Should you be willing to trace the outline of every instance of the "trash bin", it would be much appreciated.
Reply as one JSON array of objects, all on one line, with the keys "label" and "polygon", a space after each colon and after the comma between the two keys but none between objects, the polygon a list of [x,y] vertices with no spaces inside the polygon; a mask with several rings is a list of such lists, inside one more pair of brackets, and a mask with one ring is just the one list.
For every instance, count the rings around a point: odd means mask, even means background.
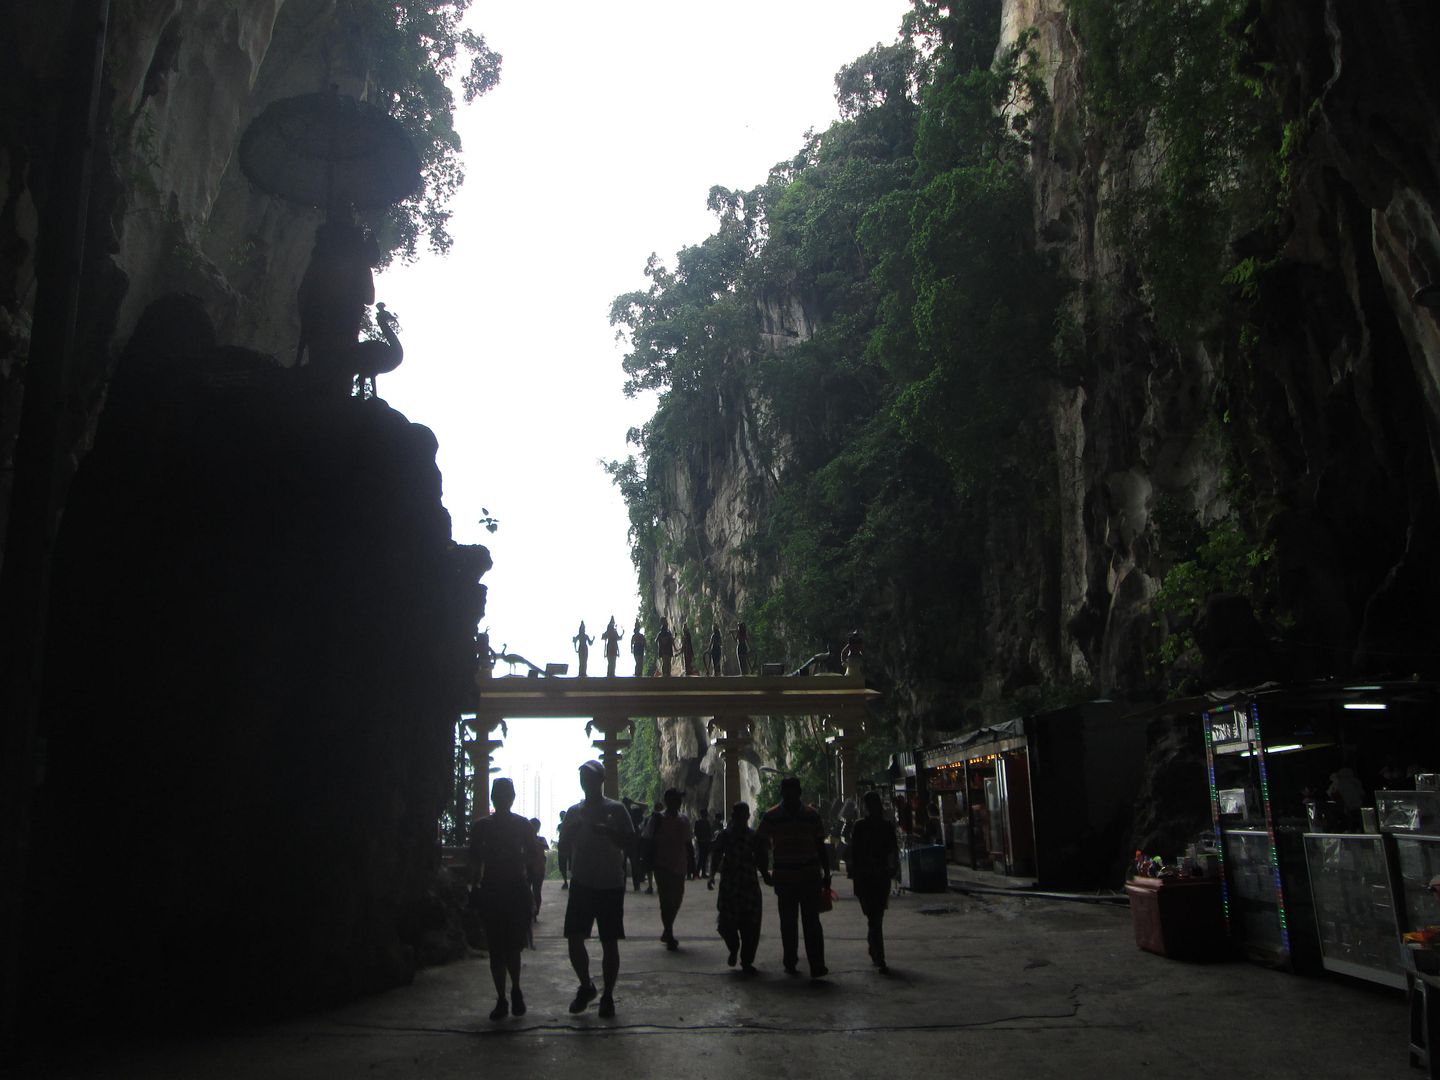
[{"label": "trash bin", "polygon": [[1228,949],[1219,879],[1137,878],[1126,883],[1137,946],[1144,950],[1175,959],[1215,959],[1227,954]]},{"label": "trash bin", "polygon": [[948,890],[948,877],[946,867],[946,849],[941,845],[928,845],[909,848],[902,864],[902,886],[914,892],[944,892]]}]

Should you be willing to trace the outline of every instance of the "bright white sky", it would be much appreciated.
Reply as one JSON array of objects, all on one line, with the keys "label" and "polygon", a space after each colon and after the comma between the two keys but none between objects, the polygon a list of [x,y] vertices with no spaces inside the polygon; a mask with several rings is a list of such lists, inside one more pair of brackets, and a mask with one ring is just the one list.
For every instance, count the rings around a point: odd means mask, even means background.
[{"label": "bright white sky", "polygon": [[[647,419],[653,403],[622,397],[621,349],[607,320],[612,298],[647,284],[642,270],[651,251],[673,266],[674,253],[713,231],[705,197],[714,183],[745,190],[762,182],[771,166],[798,151],[806,128],[822,129],[834,120],[833,74],[877,43],[894,41],[909,0],[733,0],[721,6],[689,0],[562,0],[541,6],[479,1],[467,20],[504,58],[500,86],[457,114],[467,179],[453,206],[453,252],[382,274],[376,296],[397,313],[407,361],[379,383],[384,400],[437,435],[445,498],[457,543],[484,543],[493,555],[486,621],[493,642],[538,663],[577,661],[570,642],[582,618],[596,637],[612,614],[628,636],[640,600],[628,551],[626,510],[599,462],[626,455],[625,432]],[[574,769],[593,753],[579,720],[517,721],[494,762],[517,782],[517,812],[541,817],[551,838],[558,811],[580,797]],[[478,523],[484,506],[501,522],[493,536]],[[589,672],[605,670],[597,648]]]}]

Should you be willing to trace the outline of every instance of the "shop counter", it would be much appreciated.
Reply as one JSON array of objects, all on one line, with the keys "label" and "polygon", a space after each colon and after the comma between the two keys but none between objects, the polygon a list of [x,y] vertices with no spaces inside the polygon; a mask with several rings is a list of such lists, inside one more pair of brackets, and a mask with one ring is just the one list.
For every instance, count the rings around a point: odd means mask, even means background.
[{"label": "shop counter", "polygon": [[1405,834],[1396,833],[1393,837],[1397,883],[1400,906],[1400,925],[1402,931],[1418,930],[1434,925],[1440,925],[1440,903],[1428,887],[1429,882],[1440,873],[1440,836]]},{"label": "shop counter", "polygon": [[1406,987],[1405,964],[1401,952],[1399,920],[1383,836],[1369,834],[1306,833],[1303,838],[1323,969],[1402,989]]}]

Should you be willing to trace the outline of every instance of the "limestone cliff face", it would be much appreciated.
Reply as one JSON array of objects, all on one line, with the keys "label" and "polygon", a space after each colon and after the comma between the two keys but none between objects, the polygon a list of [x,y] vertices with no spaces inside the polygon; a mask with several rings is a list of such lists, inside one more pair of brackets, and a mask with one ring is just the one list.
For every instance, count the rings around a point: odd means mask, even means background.
[{"label": "limestone cliff face", "polygon": [[[222,341],[288,359],[299,336],[295,292],[310,252],[320,212],[279,201],[257,190],[241,175],[235,153],[248,121],[276,99],[338,85],[342,92],[364,97],[368,76],[330,0],[115,0],[109,5],[102,94],[93,148],[94,162],[78,345],[74,357],[67,438],[78,460],[91,438],[117,354],[147,307],[157,298],[182,291],[202,298]],[[84,70],[76,70],[73,43],[93,39],[92,2],[24,4],[7,19],[7,61],[0,85],[0,294],[0,456],[10,464],[36,296],[37,246],[57,183],[53,171],[66,143],[85,138],[62,106]],[[0,523],[8,500],[8,466],[0,493]]]},{"label": "limestone cliff face", "polygon": [[1167,500],[1187,518],[1207,525],[1230,511],[1221,490],[1223,458],[1211,420],[1216,389],[1216,360],[1199,341],[1182,355],[1163,342],[1150,323],[1133,258],[1115,247],[1102,224],[1101,207],[1119,172],[1146,167],[1151,149],[1109,146],[1084,101],[1084,58],[1061,0],[1008,0],[1002,14],[1001,49],[1030,29],[1051,100],[1047,125],[1037,132],[1032,162],[1037,242],[1053,254],[1076,289],[1071,314],[1085,329],[1089,347],[1081,369],[1070,371],[1050,391],[1047,414],[1033,423],[1053,448],[1052,513],[1046,527],[1002,511],[991,521],[986,596],[992,663],[986,695],[998,700],[1025,684],[1091,685],[1109,694],[1143,691],[1155,681],[1149,662],[1159,639],[1150,603],[1171,560],[1154,511]]},{"label": "limestone cliff face", "polygon": [[[1437,259],[1435,82],[1416,43],[1435,30],[1435,14],[1413,5],[1362,10],[1345,4],[1268,6],[1260,28],[1282,78],[1284,119],[1307,125],[1292,168],[1296,181],[1282,249],[1259,313],[1259,344],[1243,355],[1198,341],[1179,351],[1158,343],[1140,298],[1132,259],[1109,247],[1097,213],[1115,172],[1143,166],[1147,148],[1123,152],[1102,142],[1084,104],[1084,60],[1059,0],[1018,0],[1005,6],[1006,35],[1034,26],[1053,101],[1050,126],[1037,142],[1034,166],[1038,239],[1056,252],[1088,298],[1101,291],[1132,299],[1102,315],[1092,302],[1083,316],[1097,343],[1089,367],[1051,401],[1057,466],[1056,611],[1046,613],[1054,648],[1047,667],[1060,677],[1085,678],[1111,691],[1136,691],[1151,683],[1143,659],[1155,641],[1148,601],[1173,559],[1173,547],[1160,524],[1166,501],[1203,525],[1233,510],[1274,549],[1279,609],[1288,614],[1277,653],[1251,669],[1207,671],[1212,677],[1295,677],[1354,671],[1406,673],[1433,662],[1435,637],[1423,615],[1436,596],[1436,575],[1417,566],[1418,544],[1435,535],[1438,341],[1434,311],[1415,306],[1409,296],[1430,280]],[[1226,467],[1245,471],[1252,494],[1244,506],[1229,506],[1221,482]],[[1221,417],[1239,450],[1239,465],[1227,464],[1217,435]],[[1035,593],[1024,577],[998,590],[1000,595]]]},{"label": "limestone cliff face", "polygon": [[[1234,312],[1214,312],[1219,331],[1176,347],[1154,329],[1137,260],[1109,238],[1101,212],[1116,181],[1150,163],[1153,146],[1115,145],[1086,105],[1085,58],[1062,0],[1008,0],[1003,11],[1002,47],[1031,27],[1052,102],[1035,140],[1032,164],[1036,236],[1076,285],[1070,313],[1084,335],[1083,357],[1064,368],[1021,435],[1046,449],[1052,465],[1040,491],[1043,515],[995,501],[975,521],[985,556],[979,572],[981,699],[958,703],[936,673],[905,670],[905,642],[883,643],[871,660],[890,676],[889,707],[909,728],[957,729],[1029,687],[1091,688],[1112,696],[1163,691],[1152,661],[1166,627],[1153,610],[1154,595],[1177,557],[1177,522],[1203,529],[1236,517],[1270,550],[1274,610],[1262,636],[1230,607],[1214,606],[1194,629],[1203,649],[1190,672],[1209,683],[1433,669],[1440,643],[1429,612],[1440,602],[1440,577],[1423,560],[1436,539],[1440,409],[1440,329],[1435,310],[1411,302],[1415,289],[1439,278],[1440,100],[1424,42],[1435,41],[1437,14],[1424,5],[1273,4],[1265,6],[1259,35],[1280,78],[1283,114],[1303,133],[1291,165],[1295,185],[1281,248],[1251,329],[1258,343],[1235,349]],[[670,546],[654,569],[655,606],[674,619],[696,560],[729,586],[707,601],[734,611],[758,587],[742,555],[748,524],[764,514],[776,464],[748,443],[747,425],[763,406],[735,410],[731,442],[673,467],[667,479],[679,507]],[[797,299],[786,298],[771,315],[806,335],[810,323]],[[703,537],[703,551],[685,549],[684,536]],[[895,597],[895,604],[924,604],[924,597]]]},{"label": "limestone cliff face", "polygon": [[[665,478],[667,505],[681,508],[662,523],[664,556],[653,569],[652,595],[646,598],[660,617],[667,618],[678,640],[688,626],[694,641],[697,670],[708,671],[710,631],[718,625],[724,642],[721,673],[737,674],[734,630],[738,612],[745,610],[765,584],[745,552],[756,533],[756,525],[768,507],[787,454],[786,444],[765,430],[767,403],[758,393],[733,393],[718,402],[725,421],[723,438],[690,446],[683,455],[670,461]],[[666,718],[660,725],[661,770],[666,784],[687,791],[687,808],[722,809],[723,771],[702,718]],[[813,322],[801,303],[791,296],[763,300],[759,312],[762,346],[776,352],[810,336]],[[747,798],[758,788],[758,770],[746,762],[742,779]]]},{"label": "limestone cliff face", "polygon": [[[377,401],[324,397],[284,370],[299,333],[295,297],[320,215],[259,193],[240,175],[235,153],[246,124],[275,99],[332,85],[363,98],[368,80],[333,0],[111,0],[98,113],[80,300],[58,448],[64,510],[56,545],[41,726],[46,772],[35,796],[26,903],[30,1001],[37,1023],[68,1015],[87,1025],[200,1019],[208,1009],[278,1015],[402,981],[447,951],[446,905],[436,894],[437,822],[448,795],[453,724],[473,694],[473,630],[483,611],[487,551],[455,546],[441,496],[434,435]],[[6,522],[16,429],[27,370],[57,362],[54,355],[28,356],[44,245],[60,217],[66,148],[87,136],[66,106],[86,72],[74,58],[97,39],[94,0],[58,0],[8,11],[0,81],[0,533]]]}]

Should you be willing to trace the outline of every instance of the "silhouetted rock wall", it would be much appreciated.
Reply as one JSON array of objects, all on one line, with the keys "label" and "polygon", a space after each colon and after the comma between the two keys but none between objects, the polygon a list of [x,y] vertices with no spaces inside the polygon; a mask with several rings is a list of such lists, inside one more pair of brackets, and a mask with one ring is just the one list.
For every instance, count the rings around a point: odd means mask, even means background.
[{"label": "silhouetted rock wall", "polygon": [[193,304],[175,300],[146,318],[120,367],[94,448],[77,476],[58,549],[45,714],[46,773],[38,801],[30,887],[32,1001],[41,1016],[165,1024],[176,1018],[289,1012],[409,979],[421,941],[443,926],[443,907],[431,893],[438,868],[437,822],[450,784],[452,727],[473,693],[473,630],[483,611],[487,551],[452,543],[431,433],[378,401],[318,397],[257,353],[217,362],[210,329]]}]

